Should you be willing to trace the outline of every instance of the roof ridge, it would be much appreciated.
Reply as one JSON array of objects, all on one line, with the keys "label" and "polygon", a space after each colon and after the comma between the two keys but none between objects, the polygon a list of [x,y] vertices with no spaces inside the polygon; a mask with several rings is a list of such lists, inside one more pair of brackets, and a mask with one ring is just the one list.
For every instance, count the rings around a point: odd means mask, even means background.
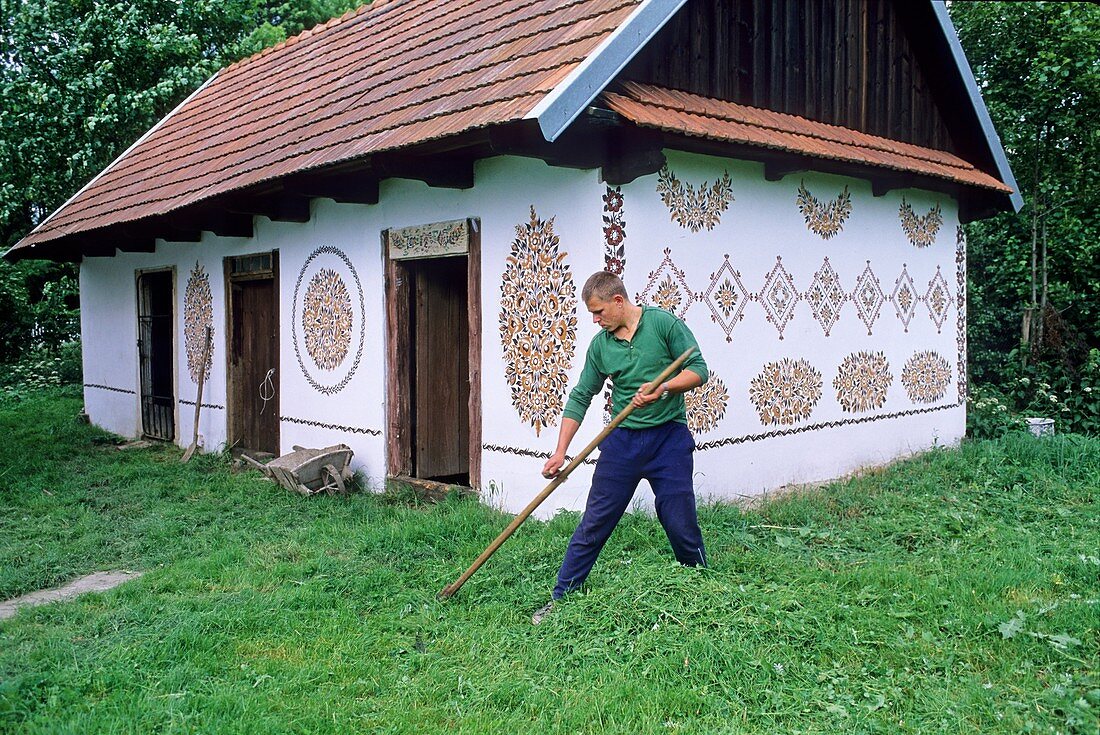
[{"label": "roof ridge", "polygon": [[222,73],[234,70],[275,52],[283,49],[350,20],[358,16],[383,7],[391,5],[400,0],[368,0],[361,5],[347,11],[343,14],[326,20],[300,32],[276,44],[267,47],[251,55],[238,60],[228,65],[222,69]]}]

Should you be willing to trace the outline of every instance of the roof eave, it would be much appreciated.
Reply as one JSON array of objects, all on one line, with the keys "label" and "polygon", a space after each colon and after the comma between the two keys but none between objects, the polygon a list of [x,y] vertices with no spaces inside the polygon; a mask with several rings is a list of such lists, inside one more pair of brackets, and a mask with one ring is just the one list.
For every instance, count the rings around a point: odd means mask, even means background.
[{"label": "roof eave", "polygon": [[687,0],[644,0],[630,16],[583,61],[578,65],[526,115],[524,119],[536,119],[545,140],[554,142],[635,56],[664,26]]},{"label": "roof eave", "polygon": [[940,31],[950,50],[954,63],[968,95],[971,106],[981,127],[984,139],[991,157],[995,162],[1001,181],[1013,190],[1009,197],[1013,211],[1019,212],[1024,203],[1006,154],[983,99],[976,80],[943,0],[929,0]]},{"label": "roof eave", "polygon": [[[152,135],[188,103],[205,89],[221,73],[219,69],[163,117],[122,152],[106,167],[94,176],[62,204],[56,208],[53,212],[10,248],[0,257],[13,262],[26,259],[34,259],[33,250],[38,243],[26,243],[27,238],[34,234],[51,221],[56,215],[112,169],[133,150]],[[66,234],[56,239],[65,239]],[[18,252],[23,250],[30,251],[26,253]]]}]

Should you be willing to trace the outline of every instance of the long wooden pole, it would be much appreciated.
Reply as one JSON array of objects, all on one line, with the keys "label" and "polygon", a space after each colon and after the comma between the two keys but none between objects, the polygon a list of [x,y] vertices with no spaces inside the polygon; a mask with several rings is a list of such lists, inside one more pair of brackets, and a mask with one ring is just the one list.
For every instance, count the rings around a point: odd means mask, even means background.
[{"label": "long wooden pole", "polygon": [[204,331],[204,344],[202,362],[197,387],[197,398],[195,406],[194,418],[193,439],[181,459],[182,463],[187,463],[196,451],[199,432],[199,424],[200,412],[203,396],[204,385],[211,346],[212,328],[207,326]]},{"label": "long wooden pole", "polygon": [[[631,402],[528,504],[456,581],[442,589],[436,596],[440,599],[446,599],[455,594],[462,586],[501,546],[540,504],[556,489],[564,482],[572,471],[581,464],[600,443],[631,414],[635,407]],[[697,348],[691,347],[682,354],[661,373],[651,384],[653,388],[648,395],[658,391],[661,385],[675,373]]]}]

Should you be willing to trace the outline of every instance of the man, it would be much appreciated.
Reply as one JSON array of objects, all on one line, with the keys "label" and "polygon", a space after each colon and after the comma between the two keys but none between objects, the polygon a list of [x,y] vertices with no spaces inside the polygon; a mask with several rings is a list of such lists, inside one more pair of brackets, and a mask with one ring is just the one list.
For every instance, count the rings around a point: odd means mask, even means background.
[{"label": "man", "polygon": [[[681,320],[663,309],[631,304],[621,279],[609,272],[601,271],[591,275],[582,290],[582,299],[596,324],[602,328],[589,345],[582,374],[565,407],[556,450],[543,467],[544,477],[555,478],[565,463],[566,452],[592,400],[609,376],[613,383],[612,400],[614,416],[632,402],[636,410],[602,442],[584,513],[571,539],[549,603],[533,615],[532,623],[538,625],[553,608],[554,602],[583,584],[598,556],[627,507],[641,479],[648,480],[654,492],[656,512],[680,564],[706,566],[705,550],[698,523],[692,483],[694,440],[687,427],[683,393],[704,384],[709,375],[693,334]],[[690,346],[698,349],[684,365],[682,371],[650,394],[650,381]]]}]

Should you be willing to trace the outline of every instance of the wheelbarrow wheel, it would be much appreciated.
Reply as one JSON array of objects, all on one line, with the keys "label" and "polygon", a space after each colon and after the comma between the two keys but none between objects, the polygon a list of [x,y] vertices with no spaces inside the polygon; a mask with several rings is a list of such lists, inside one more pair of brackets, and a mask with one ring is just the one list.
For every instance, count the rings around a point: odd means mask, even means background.
[{"label": "wheelbarrow wheel", "polygon": [[323,486],[328,494],[337,494],[341,496],[347,495],[347,489],[340,471],[336,469],[333,465],[329,464],[322,467],[322,474]]}]

